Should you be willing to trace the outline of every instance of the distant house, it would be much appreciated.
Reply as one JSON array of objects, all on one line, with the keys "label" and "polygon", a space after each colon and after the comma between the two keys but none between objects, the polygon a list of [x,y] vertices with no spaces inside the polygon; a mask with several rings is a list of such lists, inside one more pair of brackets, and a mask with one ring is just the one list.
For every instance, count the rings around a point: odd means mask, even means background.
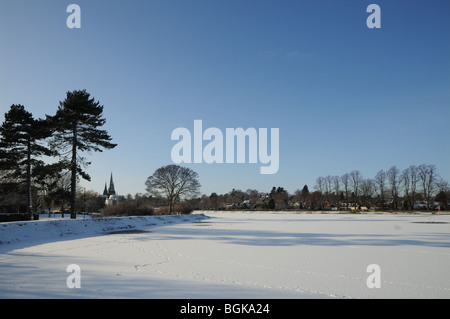
[{"label": "distant house", "polygon": [[117,204],[125,200],[125,197],[121,195],[110,195],[105,201],[105,205],[108,206],[116,205]]}]

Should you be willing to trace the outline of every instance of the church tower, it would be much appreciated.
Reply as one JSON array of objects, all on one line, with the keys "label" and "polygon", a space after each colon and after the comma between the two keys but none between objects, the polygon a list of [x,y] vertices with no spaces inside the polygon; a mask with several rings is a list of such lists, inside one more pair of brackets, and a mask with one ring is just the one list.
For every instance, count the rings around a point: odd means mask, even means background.
[{"label": "church tower", "polygon": [[125,200],[125,197],[121,195],[117,195],[116,192],[114,184],[112,172],[111,172],[109,188],[107,187],[107,183],[105,183],[105,187],[103,193],[103,195],[99,196],[105,199],[105,203],[107,206],[114,205],[115,205]]},{"label": "church tower", "polygon": [[105,189],[104,187],[103,195],[108,196],[108,191],[106,181],[105,184]]},{"label": "church tower", "polygon": [[[110,183],[110,185],[108,191],[108,195],[116,195],[115,189],[114,186],[113,177],[111,172]],[[105,187],[106,189],[106,185],[105,183]]]}]

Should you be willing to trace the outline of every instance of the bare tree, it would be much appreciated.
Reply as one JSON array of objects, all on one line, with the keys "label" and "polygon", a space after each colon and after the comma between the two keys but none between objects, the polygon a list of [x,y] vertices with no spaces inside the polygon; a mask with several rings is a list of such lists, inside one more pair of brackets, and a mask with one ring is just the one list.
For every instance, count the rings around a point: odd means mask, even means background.
[{"label": "bare tree", "polygon": [[350,175],[347,173],[343,175],[342,174],[341,179],[342,183],[344,187],[345,197],[346,203],[346,207],[348,210],[348,205],[349,191]]},{"label": "bare tree", "polygon": [[372,197],[374,192],[374,183],[373,179],[369,178],[365,179],[362,179],[361,184],[361,190],[363,203],[367,206],[370,206]]},{"label": "bare tree", "polygon": [[332,200],[332,193],[333,187],[332,182],[333,180],[331,175],[327,175],[324,179],[325,183],[326,199],[330,204]]},{"label": "bare tree", "polygon": [[387,172],[386,174],[389,184],[391,188],[391,194],[393,202],[392,203],[392,208],[394,209],[398,209],[398,195],[399,187],[400,175],[400,171],[396,166],[392,166]]},{"label": "bare tree", "polygon": [[183,200],[198,195],[200,186],[197,173],[190,169],[176,165],[169,165],[157,169],[152,176],[148,177],[145,183],[147,192],[152,195],[158,198],[164,198],[167,200],[169,207],[169,211],[171,214],[174,210],[174,205],[177,200]]},{"label": "bare tree", "polygon": [[340,188],[340,177],[338,176],[332,176],[333,187],[335,195],[335,198],[337,203],[337,207],[339,210],[340,204],[340,194],[339,196]]},{"label": "bare tree", "polygon": [[436,185],[438,193],[436,195],[435,199],[438,203],[439,201],[440,209],[448,209],[448,197],[449,199],[448,193],[449,187],[449,183],[442,178],[441,177],[437,179]]},{"label": "bare tree", "polygon": [[436,166],[431,164],[429,165],[423,164],[418,166],[418,173],[419,179],[422,185],[423,195],[427,203],[427,210],[430,210],[429,209],[432,193],[434,189],[437,178],[436,170]]},{"label": "bare tree", "polygon": [[441,177],[438,177],[435,184],[436,185],[438,192],[447,192],[449,189],[449,183]]},{"label": "bare tree", "polygon": [[414,209],[414,204],[416,200],[417,195],[416,190],[417,189],[418,173],[417,167],[413,165],[403,170],[400,176],[400,184],[403,186],[406,204],[409,209]]},{"label": "bare tree", "polygon": [[385,203],[385,199],[386,179],[386,173],[384,170],[380,170],[375,176],[374,181],[379,196],[380,196],[381,200],[381,204],[383,207]]},{"label": "bare tree", "polygon": [[350,174],[350,183],[352,187],[354,196],[354,204],[356,209],[356,203],[358,200],[359,193],[360,189],[360,185],[362,181],[362,175],[359,170],[353,170]]},{"label": "bare tree", "polygon": [[410,182],[410,190],[409,190],[412,206],[413,210],[414,208],[414,204],[416,200],[417,196],[417,184],[419,179],[418,174],[418,170],[416,166],[415,165],[411,165],[409,168]]},{"label": "bare tree", "polygon": [[323,176],[319,176],[316,180],[316,184],[314,187],[319,193],[320,199],[319,197],[320,204],[320,208],[323,209],[323,196],[326,186],[326,181],[324,177]]}]

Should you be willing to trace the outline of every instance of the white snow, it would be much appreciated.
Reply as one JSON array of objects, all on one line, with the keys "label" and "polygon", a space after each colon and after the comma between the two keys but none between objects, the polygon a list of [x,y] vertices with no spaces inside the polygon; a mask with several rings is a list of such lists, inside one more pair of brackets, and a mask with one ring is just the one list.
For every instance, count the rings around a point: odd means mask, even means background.
[{"label": "white snow", "polygon": [[[412,214],[313,214],[254,212],[220,212],[202,211],[189,215],[83,219],[56,219],[22,222],[0,223],[0,298],[450,298],[450,215]],[[66,271],[69,264],[77,264],[80,268],[81,288],[67,288],[66,281],[70,273]],[[373,274],[366,269],[372,263],[380,266],[380,288],[367,288],[367,278]]]}]

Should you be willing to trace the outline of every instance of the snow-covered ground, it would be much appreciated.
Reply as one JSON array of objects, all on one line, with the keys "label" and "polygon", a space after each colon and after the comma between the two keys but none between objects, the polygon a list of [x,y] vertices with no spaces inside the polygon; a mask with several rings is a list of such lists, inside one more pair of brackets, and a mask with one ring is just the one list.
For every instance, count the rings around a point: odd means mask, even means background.
[{"label": "snow-covered ground", "polygon": [[[450,298],[450,215],[410,214],[311,214],[244,212],[216,212],[202,211],[190,215],[95,219],[54,219],[24,222],[0,223],[0,298]],[[71,264],[78,264],[81,288],[67,288],[67,278],[73,274],[66,269]],[[380,288],[368,288],[367,278],[379,275]],[[368,272],[367,266],[377,264],[380,271]]]}]

